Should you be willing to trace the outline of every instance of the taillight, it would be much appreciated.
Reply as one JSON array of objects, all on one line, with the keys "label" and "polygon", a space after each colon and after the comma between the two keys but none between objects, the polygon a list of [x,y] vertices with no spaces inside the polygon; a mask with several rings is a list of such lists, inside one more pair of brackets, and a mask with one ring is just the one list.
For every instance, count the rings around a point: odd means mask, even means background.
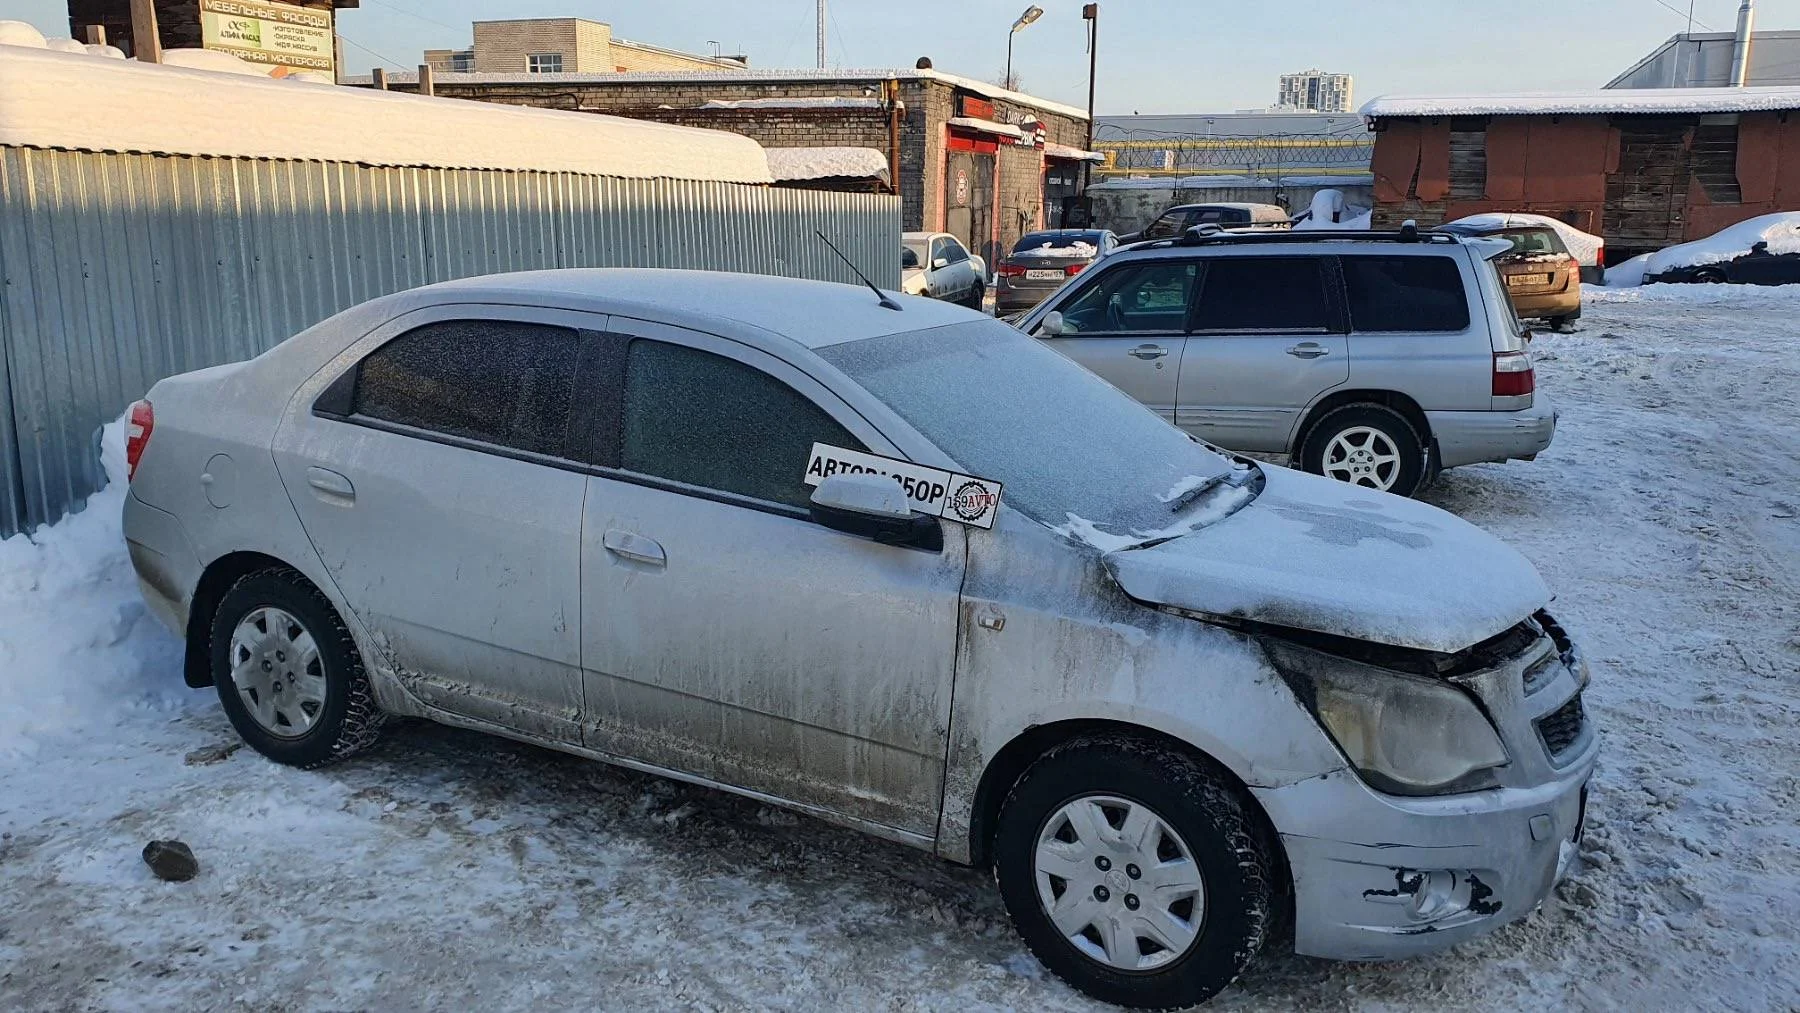
[{"label": "taillight", "polygon": [[1065,275],[1072,277],[1082,272],[1088,264],[1084,263],[1078,263],[1065,266]]},{"label": "taillight", "polygon": [[1492,379],[1492,395],[1496,397],[1520,396],[1533,394],[1535,389],[1535,376],[1533,364],[1528,352],[1495,352]]},{"label": "taillight", "polygon": [[154,429],[154,414],[153,405],[148,400],[139,400],[131,406],[126,428],[126,459],[128,467],[128,481],[134,478],[141,458]]},{"label": "taillight", "polygon": [[996,271],[998,275],[1004,277],[1021,277],[1026,274],[1026,270],[1023,266],[1007,263],[1001,263]]}]

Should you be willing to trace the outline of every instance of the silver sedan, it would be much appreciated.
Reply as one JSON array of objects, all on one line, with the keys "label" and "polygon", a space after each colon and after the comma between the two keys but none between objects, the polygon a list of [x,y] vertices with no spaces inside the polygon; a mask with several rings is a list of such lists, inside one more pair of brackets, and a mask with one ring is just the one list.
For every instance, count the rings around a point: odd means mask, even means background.
[{"label": "silver sedan", "polygon": [[1542,608],[1550,593],[1524,558],[1463,522],[1415,502],[1230,457],[1192,440],[1104,382],[1000,322],[939,302],[897,296],[898,313],[866,289],[750,276],[637,271],[575,271],[474,278],[380,298],[327,320],[251,361],[162,380],[132,411],[125,533],[146,601],[187,640],[186,681],[215,688],[229,718],[250,745],[277,762],[316,768],[371,746],[389,715],[425,717],[748,795],[994,870],[1021,936],[1046,966],[1092,996],[1129,1006],[1169,1008],[1203,1001],[1234,980],[1288,913],[1299,952],[1355,959],[1421,954],[1528,915],[1573,855],[1597,739],[1580,703],[1588,672],[1571,640]]}]

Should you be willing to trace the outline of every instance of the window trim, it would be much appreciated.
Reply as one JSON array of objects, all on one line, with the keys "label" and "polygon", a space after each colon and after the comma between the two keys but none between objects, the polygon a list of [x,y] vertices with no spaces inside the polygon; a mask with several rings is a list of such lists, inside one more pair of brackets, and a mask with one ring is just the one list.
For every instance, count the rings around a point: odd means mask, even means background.
[{"label": "window trim", "polygon": [[[526,73],[539,74],[562,73],[565,62],[565,54],[560,51],[545,51],[541,52],[529,52],[526,56]],[[552,58],[555,62],[556,66],[554,70],[540,69],[535,65],[536,61],[548,60]]]}]

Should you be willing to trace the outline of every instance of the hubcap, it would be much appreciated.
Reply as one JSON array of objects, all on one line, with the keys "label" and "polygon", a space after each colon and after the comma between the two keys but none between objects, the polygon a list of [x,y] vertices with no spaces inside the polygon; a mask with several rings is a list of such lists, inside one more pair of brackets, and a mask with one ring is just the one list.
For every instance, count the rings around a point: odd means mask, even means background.
[{"label": "hubcap", "polygon": [[1322,464],[1323,473],[1329,477],[1355,485],[1386,491],[1393,489],[1401,468],[1401,454],[1391,438],[1379,430],[1369,427],[1354,427],[1339,433],[1327,445]]},{"label": "hubcap", "polygon": [[267,606],[251,611],[238,623],[232,635],[230,653],[232,682],[250,716],[266,731],[281,738],[297,738],[307,733],[317,721],[325,703],[326,683],[317,645],[306,627],[288,612]]},{"label": "hubcap", "polygon": [[1204,914],[1204,889],[1200,872],[1187,845],[1168,823],[1145,805],[1114,796],[1092,795],[1073,800],[1054,812],[1041,828],[1034,857],[1034,873],[1039,899],[1050,921],[1077,950],[1104,965],[1126,971],[1151,971],[1181,958],[1196,943]]}]

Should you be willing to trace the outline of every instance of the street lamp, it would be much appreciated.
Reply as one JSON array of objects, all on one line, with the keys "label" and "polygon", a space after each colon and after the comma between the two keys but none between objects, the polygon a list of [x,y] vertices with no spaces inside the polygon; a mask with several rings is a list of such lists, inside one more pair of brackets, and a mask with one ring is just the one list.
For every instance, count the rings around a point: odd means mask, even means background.
[{"label": "street lamp", "polygon": [[1009,89],[1013,88],[1012,60],[1013,50],[1013,37],[1022,29],[1038,20],[1045,13],[1041,7],[1034,5],[1028,7],[1012,25],[1009,33],[1007,49],[1007,57],[1004,81],[1004,86]]}]

